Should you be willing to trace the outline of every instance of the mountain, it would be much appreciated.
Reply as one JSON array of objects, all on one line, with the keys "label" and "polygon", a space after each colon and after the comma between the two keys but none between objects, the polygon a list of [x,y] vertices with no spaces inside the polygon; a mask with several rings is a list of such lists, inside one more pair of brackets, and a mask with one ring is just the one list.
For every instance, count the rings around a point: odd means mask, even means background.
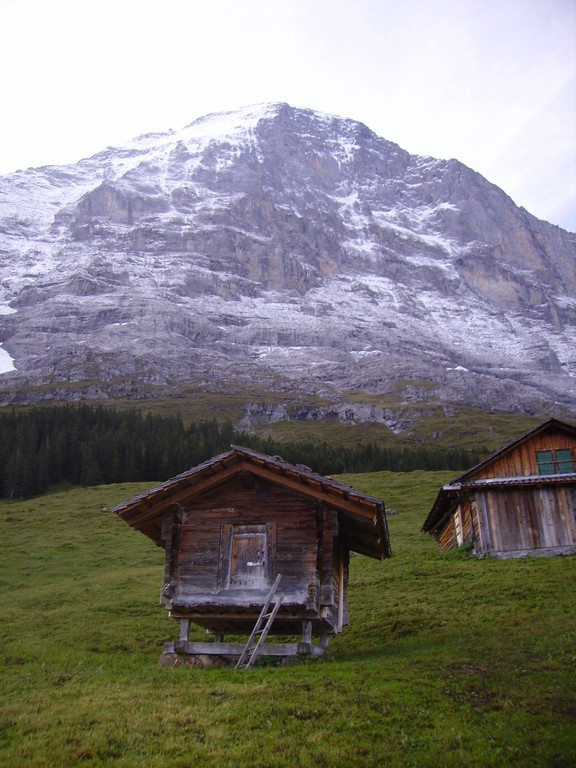
[{"label": "mountain", "polygon": [[412,155],[353,120],[279,104],[267,104],[200,118],[181,130],[143,135],[122,147],[110,148],[74,165],[33,168],[0,177],[0,405],[70,398],[153,398],[181,391],[246,393],[245,420],[286,417],[281,405],[261,412],[250,402],[253,392],[298,392],[323,398],[324,409],[307,417],[393,422],[390,412],[373,407],[376,397],[533,413],[576,410],[576,235],[533,217],[487,180],[459,162]]}]

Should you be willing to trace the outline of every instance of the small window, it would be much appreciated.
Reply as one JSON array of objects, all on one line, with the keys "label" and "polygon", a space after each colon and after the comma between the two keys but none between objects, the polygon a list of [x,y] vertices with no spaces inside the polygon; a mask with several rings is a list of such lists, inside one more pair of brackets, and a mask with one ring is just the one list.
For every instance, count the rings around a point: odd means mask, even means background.
[{"label": "small window", "polygon": [[555,474],[555,470],[553,452],[551,451],[540,451],[536,453],[538,466],[538,470],[540,475],[546,475]]},{"label": "small window", "polygon": [[574,464],[570,449],[564,450],[557,450],[556,452],[557,470],[559,474],[566,474],[575,472]]},{"label": "small window", "polygon": [[570,449],[559,449],[548,451],[540,451],[536,452],[539,475],[567,474],[575,472],[574,463]]}]

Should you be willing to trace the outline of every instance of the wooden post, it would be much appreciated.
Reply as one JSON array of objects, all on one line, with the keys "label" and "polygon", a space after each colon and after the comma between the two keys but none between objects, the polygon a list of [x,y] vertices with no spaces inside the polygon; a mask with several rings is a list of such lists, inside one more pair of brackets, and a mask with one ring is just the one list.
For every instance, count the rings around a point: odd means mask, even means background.
[{"label": "wooden post", "polygon": [[344,585],[344,560],[342,547],[338,547],[339,562],[338,585],[338,607],[337,630],[338,633],[342,632],[344,619],[344,602],[345,598]]},{"label": "wooden post", "polygon": [[180,621],[180,636],[179,638],[181,642],[188,642],[189,640],[190,619],[182,618]]},{"label": "wooden post", "polygon": [[302,641],[298,645],[298,654],[307,655],[311,653],[312,637],[312,622],[309,620],[303,620],[302,625]]}]

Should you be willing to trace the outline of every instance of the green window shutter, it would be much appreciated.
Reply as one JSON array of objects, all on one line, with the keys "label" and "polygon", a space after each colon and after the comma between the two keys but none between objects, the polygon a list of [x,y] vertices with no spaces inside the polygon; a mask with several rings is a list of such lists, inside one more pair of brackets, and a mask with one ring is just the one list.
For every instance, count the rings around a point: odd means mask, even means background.
[{"label": "green window shutter", "polygon": [[536,453],[539,475],[550,475],[556,473],[555,465],[552,451],[537,451]]},{"label": "green window shutter", "polygon": [[561,474],[567,474],[575,472],[574,463],[570,449],[563,449],[561,450],[557,450],[556,453],[557,473]]}]

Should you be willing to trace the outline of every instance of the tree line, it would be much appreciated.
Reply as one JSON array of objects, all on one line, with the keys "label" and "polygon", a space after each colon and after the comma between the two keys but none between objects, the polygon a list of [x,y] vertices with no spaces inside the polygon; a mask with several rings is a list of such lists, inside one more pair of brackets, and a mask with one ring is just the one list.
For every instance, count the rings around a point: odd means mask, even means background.
[{"label": "tree line", "polygon": [[326,443],[300,442],[278,442],[235,430],[231,422],[205,420],[185,426],[181,416],[145,415],[137,411],[119,411],[99,405],[80,404],[46,407],[0,413],[0,496],[7,498],[26,498],[46,492],[51,486],[66,482],[77,485],[93,485],[137,481],[162,481],[229,449],[233,443],[270,455],[280,455],[287,461],[308,466],[319,474],[339,474],[345,472],[434,470],[438,469],[463,470],[478,462],[480,456],[464,450],[436,447],[392,448],[373,443],[347,448]]}]

